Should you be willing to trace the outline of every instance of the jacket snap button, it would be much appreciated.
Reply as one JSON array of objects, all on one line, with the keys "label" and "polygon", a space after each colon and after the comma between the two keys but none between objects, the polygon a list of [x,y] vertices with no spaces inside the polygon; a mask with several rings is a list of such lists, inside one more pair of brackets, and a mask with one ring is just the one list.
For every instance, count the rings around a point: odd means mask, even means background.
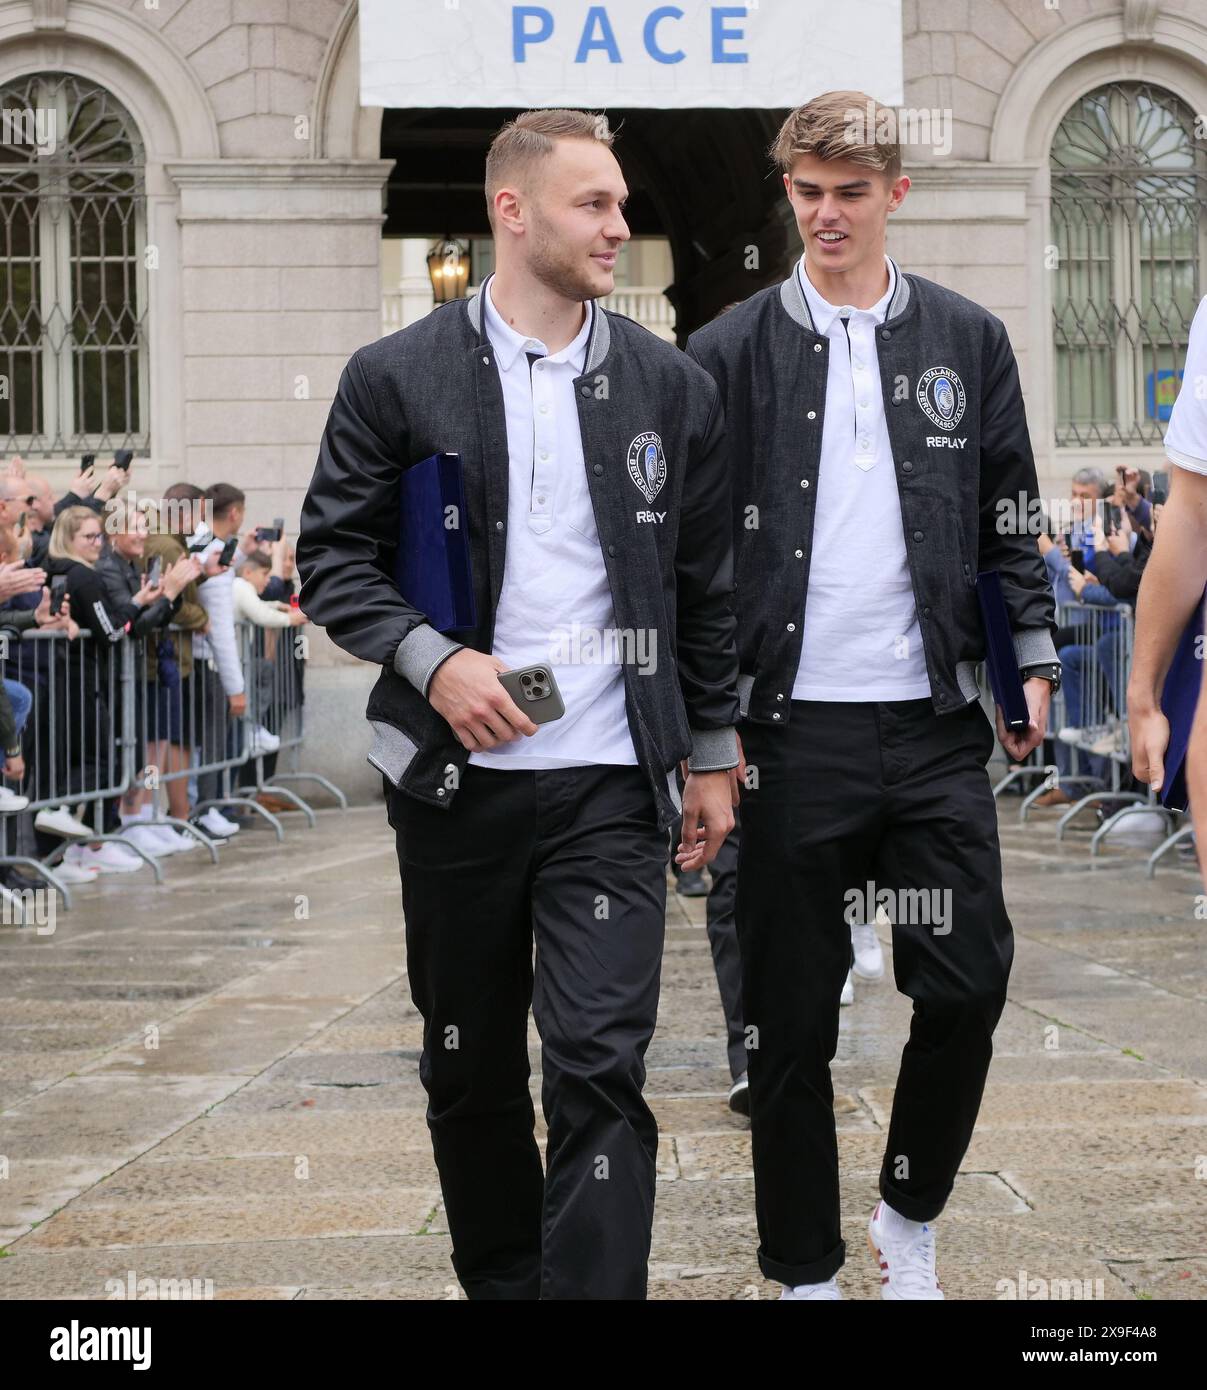
[{"label": "jacket snap button", "polygon": [[913,539],[917,542],[921,542],[924,538],[924,533],[919,530],[913,533]]},{"label": "jacket snap button", "polygon": [[777,712],[772,715],[773,720],[777,720],[777,721],[781,719],[781,714]]},{"label": "jacket snap button", "polygon": [[938,699],[940,704],[947,704],[947,697],[944,693],[939,693]]},{"label": "jacket snap button", "polygon": [[803,550],[798,549],[794,552],[796,558],[803,558]]},{"label": "jacket snap button", "polygon": [[446,789],[442,788],[438,788],[435,794],[439,797],[444,797],[446,794]]},{"label": "jacket snap button", "polygon": [[614,545],[608,545],[608,552],[609,556],[615,556],[616,552],[616,549]]},{"label": "jacket snap button", "polygon": [[923,616],[929,618],[931,615],[931,609],[929,606],[923,608]]},{"label": "jacket snap button", "polygon": [[913,463],[907,460],[902,462],[902,471],[908,473],[913,471]]},{"label": "jacket snap button", "polygon": [[489,365],[490,360],[488,356],[483,356],[482,361],[484,365]]},{"label": "jacket snap button", "polygon": [[887,330],[883,330],[880,335],[883,341],[887,341],[891,339],[891,331]]},{"label": "jacket snap button", "polygon": [[822,344],[818,343],[814,345],[813,351],[818,352],[822,352]]},{"label": "jacket snap button", "polygon": [[814,420],[816,417],[816,412],[811,410],[807,414],[807,418],[810,420]]},{"label": "jacket snap button", "polygon": [[602,475],[604,470],[602,465],[597,463],[598,464],[593,465],[593,471],[595,475]]},{"label": "jacket snap button", "polygon": [[807,489],[809,486],[809,479],[802,479],[800,485],[802,489]]},{"label": "jacket snap button", "polygon": [[776,698],[777,702],[783,702],[785,696],[781,693],[777,693]]},{"label": "jacket snap button", "polygon": [[590,387],[586,386],[580,387],[580,394],[584,397],[589,397],[591,393]]},{"label": "jacket snap button", "polygon": [[795,631],[795,624],[790,622],[787,625],[787,631],[791,633]]},{"label": "jacket snap button", "polygon": [[504,524],[501,520],[496,522],[496,530],[501,532],[504,528]]}]

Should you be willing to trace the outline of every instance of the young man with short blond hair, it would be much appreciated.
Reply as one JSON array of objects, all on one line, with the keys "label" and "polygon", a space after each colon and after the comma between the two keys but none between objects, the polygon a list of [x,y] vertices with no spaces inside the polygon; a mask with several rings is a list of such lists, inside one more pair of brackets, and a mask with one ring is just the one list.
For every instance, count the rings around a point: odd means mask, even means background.
[{"label": "young man with short blond hair", "polygon": [[[425,1022],[421,1072],[458,1277],[471,1299],[644,1298],[654,1199],[657,1125],[643,1098],[644,1057],[656,1019],[665,909],[667,828],[679,814],[674,767],[688,759],[679,862],[694,869],[711,860],[732,825],[738,758],[731,543],[719,392],[705,373],[671,345],[593,302],[612,291],[628,193],[603,119],[580,111],[526,112],[497,135],[487,162],[486,188],[498,267],[473,299],[441,306],[418,323],[355,353],[340,382],[303,512],[297,555],[303,609],[345,649],[384,668],[368,706],[402,873],[410,989]],[[404,470],[440,451],[460,454],[478,624],[451,637],[435,629],[390,579],[399,540],[399,487]],[[498,682],[498,673],[538,663],[552,669],[566,708],[562,718],[536,725]],[[543,1105],[549,1129],[544,1174],[534,1132],[527,1045],[529,1002],[542,1040]]]},{"label": "young man with short blond hair", "polygon": [[1036,494],[1036,478],[1013,353],[1002,322],[965,298],[899,268],[885,253],[887,221],[909,191],[897,144],[882,139],[895,114],[857,91],[819,97],[789,115],[772,149],[805,249],[784,283],[759,292],[692,336],[687,349],[717,381],[725,404],[732,465],[742,740],[750,775],[743,799],[736,911],[743,966],[760,1267],[795,1299],[841,1298],[835,1277],[844,1260],[830,1062],[837,1048],[839,999],[850,963],[849,902],[871,884],[894,895],[894,968],[898,987],[914,1001],[913,1025],[902,1059],[870,1236],[887,1299],[939,1299],[932,1220],[943,1210],[975,1123],[1013,954],[1011,927],[1003,901],[995,806],[984,767],[994,735],[979,705],[975,669],[985,650],[974,585],[978,569],[999,570],[1032,720],[1025,731],[998,734],[1010,755],[1021,758],[1042,740],[1055,663],[1052,596],[1022,507],[1019,526],[999,529],[998,501]]}]

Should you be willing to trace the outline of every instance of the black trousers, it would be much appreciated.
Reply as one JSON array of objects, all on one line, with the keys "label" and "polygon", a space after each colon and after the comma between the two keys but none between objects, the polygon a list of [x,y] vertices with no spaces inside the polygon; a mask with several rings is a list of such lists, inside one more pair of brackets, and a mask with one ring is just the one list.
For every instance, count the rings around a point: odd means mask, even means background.
[{"label": "black trousers", "polygon": [[851,895],[890,890],[896,987],[915,1002],[910,1035],[902,1056],[879,1187],[883,1198],[907,1219],[932,1220],[944,1207],[975,1125],[1013,956],[1013,937],[1002,894],[996,811],[984,765],[993,749],[994,733],[979,704],[939,717],[927,699],[883,704],[793,702],[787,728],[745,723],[740,728],[748,764],[758,768],[757,787],[744,793],[736,911],[743,970],[745,1021],[754,1030],[749,1077],[760,1265],[765,1275],[791,1285],[824,1281],[842,1266],[837,1145],[829,1064],[837,1049],[840,992],[850,965],[850,921],[869,920]]},{"label": "black trousers", "polygon": [[[655,1193],[656,1123],[643,1098],[644,1056],[656,1023],[666,904],[666,844],[646,775],[636,766],[596,766],[540,771],[491,770],[470,764],[449,810],[438,809],[387,787],[390,821],[397,835],[411,992],[425,1023],[420,1075],[429,1099],[427,1116],[452,1238],[454,1270],[470,1299],[644,1299]],[[529,1004],[542,1041],[542,1100],[548,1131],[545,1174],[535,1138],[527,1041]]]}]

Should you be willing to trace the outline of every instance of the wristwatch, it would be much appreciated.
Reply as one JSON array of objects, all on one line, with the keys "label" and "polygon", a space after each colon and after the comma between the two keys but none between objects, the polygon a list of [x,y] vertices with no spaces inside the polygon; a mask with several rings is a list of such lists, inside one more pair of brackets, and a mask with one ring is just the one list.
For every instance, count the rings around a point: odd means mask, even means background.
[{"label": "wristwatch", "polygon": [[1060,690],[1062,682],[1062,666],[1058,663],[1044,663],[1020,668],[1020,674],[1024,680],[1032,678],[1039,678],[1047,681],[1052,685],[1051,694],[1054,695]]}]

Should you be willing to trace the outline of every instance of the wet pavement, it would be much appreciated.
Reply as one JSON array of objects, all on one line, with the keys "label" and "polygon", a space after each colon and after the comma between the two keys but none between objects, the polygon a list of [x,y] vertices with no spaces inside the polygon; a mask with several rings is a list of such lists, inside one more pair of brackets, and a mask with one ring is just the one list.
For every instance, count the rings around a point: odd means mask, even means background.
[{"label": "wet pavement", "polygon": [[[382,808],[322,813],[312,831],[292,819],[283,845],[264,828],[243,831],[212,867],[199,852],[166,860],[163,886],[144,873],[111,876],[77,891],[75,908],[37,926],[0,928],[0,1298],[101,1298],[144,1279],[218,1298],[448,1298],[458,1296],[416,1069],[421,1029],[407,992],[396,862]],[[938,1272],[950,1298],[1003,1298],[1025,1283],[1032,1297],[1207,1298],[1207,923],[1196,920],[1197,875],[1177,857],[1147,881],[1140,848],[1111,849],[1091,868],[1084,832],[1058,845],[1051,813],[1019,828],[1013,799],[1001,807],[1007,893],[1017,936],[1016,961],[979,1125],[938,1232]],[[659,1026],[649,1052],[648,1094],[662,1133],[650,1289],[653,1299],[778,1297],[757,1270],[748,1127],[727,1109],[724,1028],[704,925],[704,901],[670,894]],[[839,1278],[848,1298],[878,1297],[878,1274],[864,1245],[910,1004],[896,993],[889,978],[857,987],[857,1004],[845,1010],[834,1071],[848,1261]],[[532,1033],[534,1094],[539,1094],[539,1043]]]}]

